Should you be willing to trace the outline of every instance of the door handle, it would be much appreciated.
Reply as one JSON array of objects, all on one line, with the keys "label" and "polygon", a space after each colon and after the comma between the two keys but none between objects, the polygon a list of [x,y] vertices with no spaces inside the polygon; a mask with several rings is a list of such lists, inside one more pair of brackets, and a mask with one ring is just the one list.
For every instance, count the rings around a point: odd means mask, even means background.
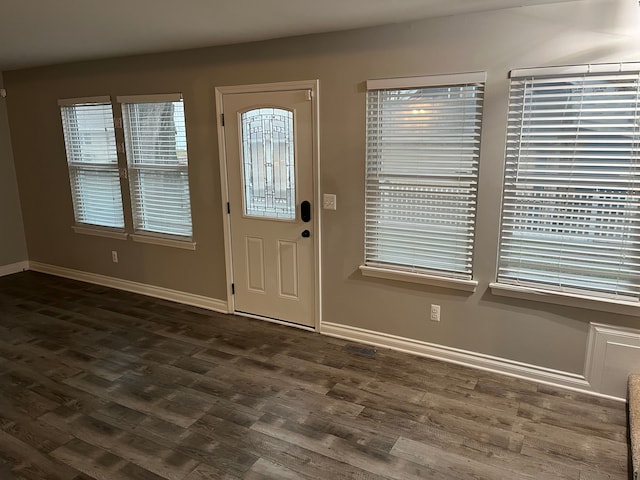
[{"label": "door handle", "polygon": [[311,207],[310,202],[306,200],[302,202],[300,207],[301,211],[301,220],[304,222],[309,222],[311,219]]},{"label": "door handle", "polygon": [[306,238],[310,237],[310,231],[308,230],[304,230],[301,234],[302,237]]}]

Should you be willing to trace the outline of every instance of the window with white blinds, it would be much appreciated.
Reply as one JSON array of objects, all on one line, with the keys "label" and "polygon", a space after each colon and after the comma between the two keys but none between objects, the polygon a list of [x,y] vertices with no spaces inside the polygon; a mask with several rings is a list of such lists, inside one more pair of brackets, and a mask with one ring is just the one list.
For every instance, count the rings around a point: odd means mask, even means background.
[{"label": "window with white blinds", "polygon": [[485,77],[484,73],[465,74],[369,81],[366,112],[367,140],[365,207],[365,268],[370,267],[468,280],[472,277],[479,152]]},{"label": "window with white blinds", "polygon": [[192,237],[192,228],[184,106],[180,95],[138,97],[118,97],[122,105],[123,120],[134,224],[134,232],[142,234],[155,234],[176,236],[189,241]]},{"label": "window with white blinds", "polygon": [[76,224],[124,229],[124,220],[112,107],[109,97],[98,98],[59,100],[60,106],[75,218]]},{"label": "window with white blinds", "polygon": [[509,115],[497,283],[555,292],[638,302],[640,294],[640,64],[606,65],[513,71],[511,75]]}]

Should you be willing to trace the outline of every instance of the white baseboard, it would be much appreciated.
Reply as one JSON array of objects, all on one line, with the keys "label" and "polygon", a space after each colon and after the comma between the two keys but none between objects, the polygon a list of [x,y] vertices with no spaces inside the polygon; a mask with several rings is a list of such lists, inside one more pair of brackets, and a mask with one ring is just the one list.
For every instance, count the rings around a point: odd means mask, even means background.
[{"label": "white baseboard", "polygon": [[382,347],[465,366],[545,384],[564,388],[584,393],[617,400],[625,400],[621,398],[594,391],[585,376],[546,368],[482,354],[383,333],[335,323],[322,322],[320,334]]},{"label": "white baseboard", "polygon": [[24,271],[29,269],[29,261],[23,261],[7,265],[0,266],[0,277]]},{"label": "white baseboard", "polygon": [[43,273],[113,288],[189,305],[198,307],[222,313],[229,313],[227,302],[222,300],[160,287],[116,278],[37,262],[28,262],[28,269]]}]

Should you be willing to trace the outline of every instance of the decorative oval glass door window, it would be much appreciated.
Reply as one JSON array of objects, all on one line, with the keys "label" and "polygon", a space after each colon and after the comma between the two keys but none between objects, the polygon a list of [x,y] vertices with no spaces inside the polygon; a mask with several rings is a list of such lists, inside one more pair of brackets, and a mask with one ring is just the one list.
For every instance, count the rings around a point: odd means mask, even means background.
[{"label": "decorative oval glass door window", "polygon": [[259,217],[267,219],[294,220],[296,216],[295,167],[293,112],[288,110],[273,108],[260,108],[246,111],[241,115],[242,135],[242,176],[244,184],[244,216]]}]

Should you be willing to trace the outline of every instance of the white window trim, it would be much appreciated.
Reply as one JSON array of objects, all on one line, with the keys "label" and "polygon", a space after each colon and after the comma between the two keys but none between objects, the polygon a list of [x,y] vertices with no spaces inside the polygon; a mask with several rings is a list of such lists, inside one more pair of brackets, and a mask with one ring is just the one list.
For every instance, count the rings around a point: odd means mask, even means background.
[{"label": "white window trim", "polygon": [[122,240],[126,240],[129,234],[125,231],[121,230],[109,229],[106,227],[78,225],[73,225],[72,229],[75,233],[79,234],[109,238]]},{"label": "white window trim", "polygon": [[110,96],[96,96],[92,97],[84,97],[76,98],[58,99],[58,106],[71,106],[79,104],[90,104],[95,103],[99,104],[104,103],[111,103],[111,99]]},{"label": "white window trim", "polygon": [[[189,179],[189,197],[191,217],[191,236],[176,236],[159,232],[152,232],[137,228],[134,219],[132,238],[136,242],[168,246],[191,250],[195,250],[196,244],[193,240],[193,208],[191,194],[191,177],[189,169],[189,165],[170,165],[158,170],[167,171],[186,171]],[[121,114],[125,104],[180,102],[184,101],[182,93],[164,93],[162,94],[134,95],[116,96],[116,102],[120,104]],[[129,173],[128,186],[130,196],[133,195],[131,180],[142,170],[153,170],[153,167],[140,167],[136,166],[130,161],[126,147],[126,139],[122,145],[127,161],[127,169]],[[130,203],[133,215],[135,216],[133,198]],[[122,114],[121,121],[124,129],[124,114]]]},{"label": "white window trim", "polygon": [[[445,274],[439,275],[433,272],[422,272],[404,271],[400,265],[396,269],[392,266],[388,267],[373,266],[363,263],[359,268],[363,276],[379,278],[460,290],[470,292],[475,292],[479,282],[474,279],[462,279],[449,276]],[[422,88],[449,85],[462,85],[472,83],[486,83],[487,76],[486,72],[468,72],[464,73],[377,79],[369,79],[366,83],[366,91],[376,90]]]},{"label": "white window trim", "polygon": [[[604,312],[635,316],[640,316],[640,300],[628,300],[623,297],[619,298],[594,295],[589,295],[586,290],[585,293],[546,289],[542,286],[520,285],[501,282],[497,280],[489,284],[492,295],[535,301]],[[543,76],[559,77],[571,75],[597,74],[634,73],[640,72],[640,63],[625,62],[625,63],[594,64],[513,69],[508,76],[514,79],[533,76]],[[500,245],[503,237],[500,236],[498,240]],[[500,207],[503,208],[503,200]]]},{"label": "white window trim", "polygon": [[171,93],[169,94],[160,94],[142,95],[138,95],[116,96],[116,103],[152,103],[175,102],[182,101],[184,96],[180,93]]},{"label": "white window trim", "polygon": [[486,82],[487,75],[486,72],[470,72],[463,73],[436,75],[409,77],[377,79],[367,80],[367,90],[393,89],[398,88],[406,89],[411,88],[430,87],[448,85],[457,85]]},{"label": "white window trim", "polygon": [[[74,172],[86,171],[91,169],[87,162],[80,162],[70,161],[67,145],[67,132],[65,120],[65,111],[67,107],[109,105],[112,119],[115,119],[111,97],[107,95],[102,96],[82,97],[58,99],[57,103],[61,113],[62,123],[63,137],[65,145],[65,155],[67,159],[68,173],[72,197],[74,215],[76,222],[72,227],[77,233],[110,237],[112,238],[126,238],[126,222],[124,215],[124,201],[122,197],[122,190],[120,184],[120,206],[123,217],[122,227],[114,227],[100,224],[86,223],[77,218],[77,206],[75,198],[74,190]],[[117,140],[115,132],[116,125],[113,123],[113,138],[116,150],[115,165],[115,170],[119,170],[119,165],[117,155]],[[90,165],[101,171],[110,171],[112,167],[105,165],[97,165]]]},{"label": "white window trim", "polygon": [[564,66],[515,69],[510,72],[509,78],[517,78],[531,76],[557,76],[592,73],[609,73],[636,72],[640,71],[640,63],[627,63],[599,64]]},{"label": "white window trim", "polygon": [[[185,237],[174,237],[170,235],[159,234],[154,232],[136,231],[130,233],[126,232],[127,227],[120,229],[88,224],[77,223],[71,227],[74,233],[84,235],[108,238],[119,240],[127,240],[130,236],[135,242],[153,244],[190,250],[196,250],[196,244],[193,240],[193,236]],[[120,103],[146,103],[183,101],[182,93],[173,93],[171,94],[141,95],[119,96],[115,100]],[[112,104],[111,97],[107,95],[99,96],[58,99],[57,103],[59,107],[70,106],[81,104]],[[114,116],[115,128],[123,128],[118,123],[118,119]],[[177,166],[174,170],[187,170],[187,166]]]},{"label": "white window trim", "polygon": [[627,301],[610,298],[547,290],[539,288],[520,286],[491,282],[489,286],[493,295],[541,302],[572,307],[576,307],[604,312],[636,316],[640,316],[640,302]]},{"label": "white window trim", "polygon": [[479,281],[473,280],[457,279],[451,277],[432,275],[421,273],[404,271],[387,268],[373,267],[362,264],[359,268],[363,276],[379,278],[414,283],[459,290],[470,292],[475,292]]},{"label": "white window trim", "polygon": [[152,244],[189,250],[196,250],[196,242],[191,241],[191,239],[183,240],[179,240],[148,233],[144,234],[135,233],[130,235],[134,242]]}]

